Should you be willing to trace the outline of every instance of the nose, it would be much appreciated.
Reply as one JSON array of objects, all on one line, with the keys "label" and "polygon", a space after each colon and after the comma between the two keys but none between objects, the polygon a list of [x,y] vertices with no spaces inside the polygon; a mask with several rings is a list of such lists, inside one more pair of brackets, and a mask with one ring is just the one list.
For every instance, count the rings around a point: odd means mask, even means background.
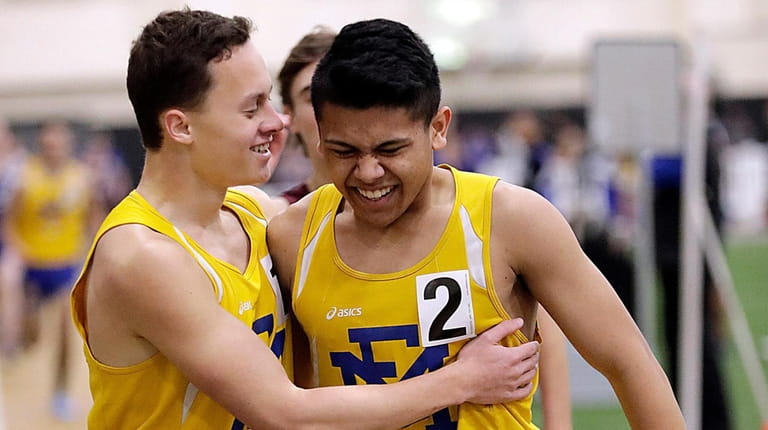
[{"label": "nose", "polygon": [[384,170],[377,158],[373,155],[361,155],[358,159],[356,169],[356,177],[363,182],[368,183],[374,182],[384,174]]},{"label": "nose", "polygon": [[267,135],[273,135],[281,131],[286,127],[286,123],[278,112],[272,107],[270,103],[266,103],[264,109],[268,111],[265,112],[265,116],[259,127],[260,133]]}]

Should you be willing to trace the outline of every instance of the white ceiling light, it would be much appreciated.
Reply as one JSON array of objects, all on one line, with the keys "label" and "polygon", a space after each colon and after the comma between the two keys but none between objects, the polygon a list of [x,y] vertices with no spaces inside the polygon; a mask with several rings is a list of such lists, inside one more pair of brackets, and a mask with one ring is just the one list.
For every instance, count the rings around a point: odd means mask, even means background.
[{"label": "white ceiling light", "polygon": [[434,9],[438,17],[447,23],[458,26],[463,27],[471,25],[490,17],[496,12],[498,6],[495,0],[435,0],[434,5]]},{"label": "white ceiling light", "polygon": [[437,37],[430,40],[429,44],[439,68],[442,70],[457,70],[462,68],[468,61],[468,53],[464,44],[453,38],[447,37]]}]

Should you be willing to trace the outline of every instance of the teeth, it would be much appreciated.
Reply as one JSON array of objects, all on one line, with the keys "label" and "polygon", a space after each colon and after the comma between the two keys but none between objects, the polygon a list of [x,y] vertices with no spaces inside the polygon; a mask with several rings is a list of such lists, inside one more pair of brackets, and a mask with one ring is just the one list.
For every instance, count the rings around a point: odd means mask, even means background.
[{"label": "teeth", "polygon": [[389,186],[381,189],[373,190],[368,190],[358,189],[361,195],[368,199],[377,200],[388,194],[392,191],[393,187]]},{"label": "teeth", "polygon": [[263,143],[265,144],[258,145],[252,148],[251,149],[252,152],[263,153],[267,153],[269,149],[269,143]]}]

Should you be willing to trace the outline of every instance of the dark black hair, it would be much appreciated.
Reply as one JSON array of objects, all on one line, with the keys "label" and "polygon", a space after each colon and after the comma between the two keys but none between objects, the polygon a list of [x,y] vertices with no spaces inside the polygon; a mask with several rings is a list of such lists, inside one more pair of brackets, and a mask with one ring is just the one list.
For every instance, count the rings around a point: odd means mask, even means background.
[{"label": "dark black hair", "polygon": [[350,24],[342,28],[328,52],[319,63],[312,80],[311,96],[316,118],[321,121],[323,106],[328,103],[349,108],[362,109],[373,107],[406,108],[414,120],[423,120],[427,127],[439,108],[441,93],[438,69],[430,50],[421,38],[404,24],[384,19],[374,19]]}]

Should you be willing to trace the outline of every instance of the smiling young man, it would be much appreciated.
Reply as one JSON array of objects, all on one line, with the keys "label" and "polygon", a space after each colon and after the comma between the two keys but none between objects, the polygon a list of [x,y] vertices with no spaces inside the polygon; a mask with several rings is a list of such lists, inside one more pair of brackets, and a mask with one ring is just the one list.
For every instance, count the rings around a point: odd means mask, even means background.
[{"label": "smiling young man", "polygon": [[[313,75],[311,95],[320,134],[320,147],[331,182],[273,219],[267,236],[281,285],[291,287],[295,315],[306,333],[313,361],[310,372],[319,386],[392,383],[437,370],[454,359],[462,344],[500,322],[521,316],[527,324],[504,340],[509,345],[520,345],[537,336],[536,319],[538,303],[542,303],[584,357],[610,380],[633,429],[683,429],[682,416],[664,373],[608,282],[584,255],[566,221],[546,200],[529,190],[503,183],[494,178],[433,165],[433,152],[447,146],[446,136],[451,120],[451,109],[440,106],[440,84],[437,68],[428,46],[406,26],[388,20],[378,19],[344,26]],[[522,400],[491,406],[467,404],[444,409],[406,428],[422,429],[535,429],[531,419],[531,395]]]},{"label": "smiling young man", "polygon": [[340,429],[397,428],[448,405],[469,401],[491,403],[524,397],[531,391],[530,381],[539,357],[535,348],[504,348],[496,342],[523,323],[519,321],[496,326],[491,334],[466,346],[456,364],[417,380],[395,385],[304,390],[291,384],[285,313],[266,247],[266,221],[279,207],[255,187],[230,187],[265,182],[271,174],[271,143],[280,137],[285,125],[269,103],[272,83],[263,60],[250,37],[251,23],[243,17],[225,18],[209,12],[184,10],[162,13],[149,23],[132,46],[126,83],[147,153],[140,183],[107,217],[97,234],[71,298],[73,316],[83,341],[94,405],[88,417],[89,428],[128,429],[284,429],[317,428]]}]

